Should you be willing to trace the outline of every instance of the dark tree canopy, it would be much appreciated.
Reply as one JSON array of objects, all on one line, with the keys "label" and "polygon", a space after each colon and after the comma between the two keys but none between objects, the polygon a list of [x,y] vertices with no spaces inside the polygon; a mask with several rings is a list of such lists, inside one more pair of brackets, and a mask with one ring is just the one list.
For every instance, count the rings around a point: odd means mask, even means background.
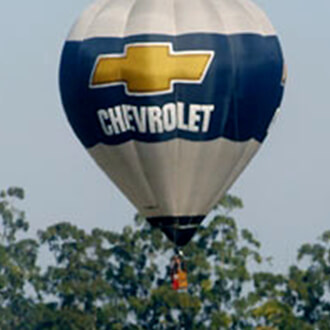
[{"label": "dark tree canopy", "polygon": [[[28,225],[24,213],[15,206],[24,196],[23,189],[11,188],[0,193],[0,216],[1,220],[0,245],[0,330],[24,329],[50,329],[54,330],[97,329],[245,329],[323,330],[330,329],[330,231],[323,234],[317,243],[303,245],[298,252],[297,262],[303,259],[303,266],[298,263],[290,267],[286,274],[263,272],[253,272],[254,265],[266,262],[260,253],[260,244],[247,229],[239,229],[230,214],[234,209],[243,207],[240,198],[228,195],[221,201],[212,214],[212,218],[200,228],[194,239],[184,249],[188,270],[189,286],[187,292],[178,292],[170,289],[169,262],[174,247],[159,230],[151,228],[143,218],[137,216],[131,226],[126,226],[120,233],[96,229],[89,233],[70,223],[59,223],[38,232],[38,237],[28,238]],[[47,254],[48,265],[40,265],[40,253]]]}]

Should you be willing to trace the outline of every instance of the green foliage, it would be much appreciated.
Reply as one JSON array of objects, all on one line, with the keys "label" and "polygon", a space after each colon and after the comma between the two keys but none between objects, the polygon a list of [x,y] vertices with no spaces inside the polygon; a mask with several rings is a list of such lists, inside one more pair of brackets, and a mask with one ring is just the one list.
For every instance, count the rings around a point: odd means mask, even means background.
[{"label": "green foliage", "polygon": [[[239,229],[230,214],[233,210],[244,207],[242,201],[238,197],[227,195],[215,208],[213,218],[205,225],[201,226],[196,236],[184,249],[188,271],[189,289],[185,292],[177,292],[170,289],[169,260],[173,253],[173,246],[159,230],[151,228],[141,216],[136,216],[134,226],[127,226],[119,233],[98,229],[89,233],[69,223],[59,223],[39,231],[37,239],[26,238],[28,227],[24,213],[15,207],[24,197],[23,189],[11,188],[0,193],[0,217],[1,221],[0,248],[0,329],[8,330],[17,329],[50,329],[54,330],[97,329],[163,329],[296,330],[330,330],[330,301],[329,297],[330,279],[330,231],[324,233],[316,244],[304,244],[298,252],[298,261],[302,261],[304,267],[294,265],[290,267],[287,274],[276,274],[265,272],[251,272],[251,266],[265,262],[260,253],[260,244],[248,229]],[[37,267],[38,253],[40,249],[49,256],[49,264],[42,269]]]},{"label": "green foliage", "polygon": [[33,288],[33,283],[39,271],[36,264],[38,248],[38,244],[35,240],[29,239],[17,239],[17,235],[21,232],[26,232],[28,229],[28,224],[25,220],[25,214],[14,206],[15,201],[20,200],[24,198],[24,193],[22,189],[18,188],[10,188],[6,191],[0,191],[0,216],[1,220],[0,231],[0,322],[0,328],[4,330],[18,329],[26,329],[25,322],[29,322],[30,317],[33,317],[34,302],[26,293],[26,287],[29,283]]}]

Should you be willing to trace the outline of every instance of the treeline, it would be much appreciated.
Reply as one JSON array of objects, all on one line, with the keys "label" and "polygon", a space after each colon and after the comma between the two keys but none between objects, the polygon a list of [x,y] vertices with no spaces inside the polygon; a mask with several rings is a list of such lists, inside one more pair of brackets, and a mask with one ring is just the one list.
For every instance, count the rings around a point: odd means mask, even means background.
[{"label": "treeline", "polygon": [[[298,262],[289,268],[286,274],[252,271],[254,263],[261,264],[267,262],[260,254],[260,244],[247,229],[239,230],[229,211],[243,207],[240,199],[227,195],[215,209],[214,217],[207,226],[202,226],[194,239],[184,250],[188,269],[189,287],[187,292],[176,292],[171,289],[168,263],[174,249],[159,230],[152,230],[144,220],[137,215],[133,226],[126,226],[121,233],[95,229],[90,234],[69,223],[59,223],[38,232],[38,237],[28,238],[28,223],[23,212],[15,207],[17,200],[24,199],[24,191],[19,188],[11,188],[0,193],[0,330],[25,330],[50,329],[54,330],[97,329],[234,329],[324,330],[330,329],[330,231],[324,233],[315,244],[304,244],[298,251],[297,261],[304,259],[304,267]],[[40,265],[40,251],[50,259],[47,265]]]}]

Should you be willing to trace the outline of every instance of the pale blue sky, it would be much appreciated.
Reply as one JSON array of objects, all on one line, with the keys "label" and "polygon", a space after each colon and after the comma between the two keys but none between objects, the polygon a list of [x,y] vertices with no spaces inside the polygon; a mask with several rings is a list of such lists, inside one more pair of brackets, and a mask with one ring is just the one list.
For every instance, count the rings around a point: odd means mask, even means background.
[{"label": "pale blue sky", "polygon": [[[13,184],[24,187],[27,193],[26,201],[21,206],[26,209],[33,231],[59,221],[69,221],[87,229],[98,227],[119,230],[126,224],[131,224],[135,212],[133,207],[96,166],[75,137],[68,124],[61,106],[58,89],[58,67],[62,45],[73,22],[90,1],[86,0],[51,1],[34,0],[21,2],[5,1],[0,2],[0,36],[2,44],[0,59],[2,78],[0,82],[0,104],[2,116],[0,122],[0,142],[1,158],[0,189]],[[297,248],[303,243],[312,241],[330,226],[328,200],[330,196],[330,130],[329,91],[330,81],[330,19],[330,0],[309,1],[257,0],[258,4],[265,10],[279,33],[289,69],[289,77],[281,113],[268,139],[259,153],[230,191],[243,199],[246,208],[236,214],[239,225],[250,229],[262,243],[263,254],[275,256],[274,265],[282,269],[294,261]]]}]

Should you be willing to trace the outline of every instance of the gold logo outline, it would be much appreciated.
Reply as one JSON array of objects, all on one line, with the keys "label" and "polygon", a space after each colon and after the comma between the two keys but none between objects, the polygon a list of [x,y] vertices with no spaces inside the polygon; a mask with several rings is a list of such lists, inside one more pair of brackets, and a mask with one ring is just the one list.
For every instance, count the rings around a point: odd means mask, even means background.
[{"label": "gold logo outline", "polygon": [[[175,84],[179,83],[188,84],[202,84],[206,76],[213,61],[215,54],[214,50],[197,50],[175,51],[173,49],[173,44],[170,42],[139,42],[137,43],[130,43],[125,45],[123,53],[102,54],[97,56],[90,76],[89,83],[89,88],[93,89],[97,89],[123,85],[125,89],[125,93],[130,96],[145,96],[160,95],[169,94],[173,92],[175,88]],[[97,66],[100,60],[106,58],[125,58],[127,55],[128,49],[132,47],[154,47],[157,46],[167,46],[169,50],[169,55],[208,55],[210,56],[201,76],[200,80],[182,79],[170,79],[170,88],[166,90],[161,91],[149,92],[133,92],[129,91],[126,81],[119,81],[107,83],[97,84],[98,85],[93,84],[93,80]]]}]

